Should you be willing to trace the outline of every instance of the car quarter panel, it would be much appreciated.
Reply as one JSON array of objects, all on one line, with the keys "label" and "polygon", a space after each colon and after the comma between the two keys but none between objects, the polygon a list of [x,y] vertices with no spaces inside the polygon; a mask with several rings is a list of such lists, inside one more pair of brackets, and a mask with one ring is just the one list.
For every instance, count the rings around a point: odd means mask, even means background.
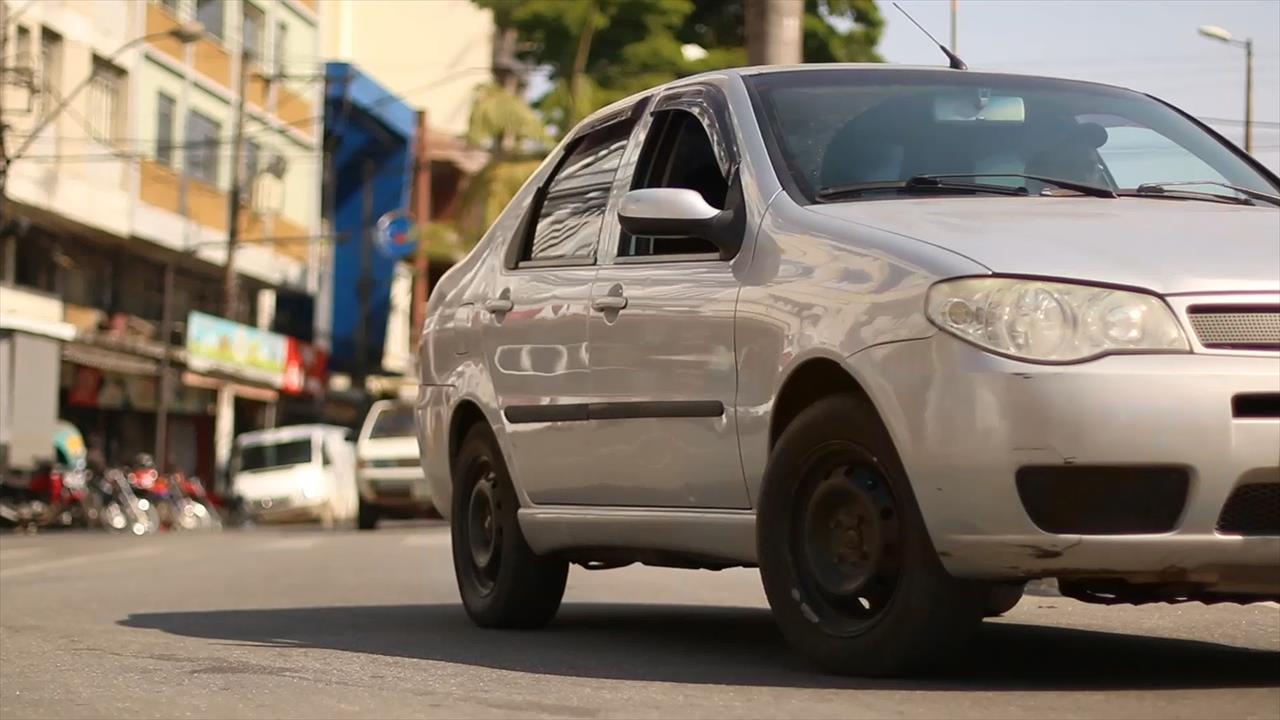
[{"label": "car quarter panel", "polygon": [[937,331],[924,316],[925,292],[935,280],[956,275],[986,273],[986,268],[959,255],[893,233],[821,215],[798,206],[784,194],[776,195],[757,234],[754,258],[740,293],[736,318],[737,360],[739,371],[738,416],[744,471],[752,499],[758,496],[769,451],[770,418],[779,390],[789,375],[805,361],[824,357],[839,362],[863,349],[882,344],[927,337]]}]

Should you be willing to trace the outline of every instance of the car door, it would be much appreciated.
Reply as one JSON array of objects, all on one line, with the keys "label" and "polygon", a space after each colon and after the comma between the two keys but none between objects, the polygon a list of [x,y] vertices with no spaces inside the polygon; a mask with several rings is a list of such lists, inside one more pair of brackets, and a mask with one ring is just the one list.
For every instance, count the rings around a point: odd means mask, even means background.
[{"label": "car door", "polygon": [[[591,382],[590,441],[596,452],[609,458],[608,468],[593,478],[581,478],[576,497],[579,502],[623,506],[745,508],[750,504],[738,450],[735,412],[736,378],[734,314],[739,285],[734,258],[724,259],[710,242],[693,238],[637,238],[623,233],[613,217],[605,227],[605,256],[593,283],[587,337]],[[736,154],[722,96],[713,86],[695,86],[670,92],[656,100],[634,162],[624,167],[619,189],[680,187],[698,190],[711,205],[723,209],[735,193]]]},{"label": "car door", "polygon": [[503,416],[513,473],[520,487],[534,503],[557,497],[567,480],[581,473],[578,457],[586,439],[585,404],[590,392],[586,337],[591,286],[595,276],[598,241],[615,176],[634,125],[634,118],[624,112],[583,129],[567,144],[559,162],[536,193],[492,285],[491,295],[481,302],[485,315],[481,333],[496,399]]}]

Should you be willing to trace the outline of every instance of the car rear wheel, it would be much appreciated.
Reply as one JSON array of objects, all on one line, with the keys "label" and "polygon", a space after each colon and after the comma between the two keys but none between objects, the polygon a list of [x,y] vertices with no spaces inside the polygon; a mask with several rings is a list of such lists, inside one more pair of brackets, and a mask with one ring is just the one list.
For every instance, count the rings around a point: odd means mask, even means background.
[{"label": "car rear wheel", "polygon": [[372,530],[376,528],[379,518],[379,508],[375,505],[365,502],[363,498],[359,499],[357,524],[359,530]]},{"label": "car rear wheel", "polygon": [[870,403],[857,395],[839,395],[820,400],[801,413],[784,431],[770,456],[757,513],[757,549],[764,590],[782,632],[792,645],[827,670],[841,674],[884,676],[919,671],[937,664],[962,645],[981,620],[988,593],[984,584],[950,578],[938,561],[891,440]]},{"label": "car rear wheel", "polygon": [[496,442],[488,428],[477,425],[466,434],[454,463],[454,486],[451,531],[455,571],[464,606],[472,621],[483,627],[539,627],[550,621],[558,610],[567,581],[568,563],[557,558],[537,556],[528,546],[517,521],[518,499]]}]

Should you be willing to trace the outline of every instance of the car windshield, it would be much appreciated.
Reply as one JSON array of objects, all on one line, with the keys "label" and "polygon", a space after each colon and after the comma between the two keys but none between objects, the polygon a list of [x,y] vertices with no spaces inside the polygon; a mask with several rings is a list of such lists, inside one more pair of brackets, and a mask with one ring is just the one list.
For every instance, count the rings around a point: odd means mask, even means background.
[{"label": "car windshield", "polygon": [[[1210,193],[1234,198],[1246,191],[1275,195],[1278,187],[1237,152],[1173,108],[1140,93],[1084,82],[955,71],[851,69],[819,69],[768,73],[747,78],[759,120],[767,131],[772,162],[791,192],[810,202],[893,197],[905,193],[929,194],[960,190],[964,184],[1023,188],[1031,195],[1050,194],[1079,195],[1082,189],[1101,196],[1152,191],[1171,197]],[[946,180],[921,182],[921,176],[947,176]],[[1087,187],[1070,188],[1054,179]]]},{"label": "car windshield", "polygon": [[309,438],[274,444],[248,445],[241,448],[239,467],[239,471],[257,471],[312,462],[312,443]]},{"label": "car windshield", "polygon": [[410,437],[415,436],[415,422],[412,408],[407,406],[396,406],[383,409],[375,419],[369,434],[370,439]]}]

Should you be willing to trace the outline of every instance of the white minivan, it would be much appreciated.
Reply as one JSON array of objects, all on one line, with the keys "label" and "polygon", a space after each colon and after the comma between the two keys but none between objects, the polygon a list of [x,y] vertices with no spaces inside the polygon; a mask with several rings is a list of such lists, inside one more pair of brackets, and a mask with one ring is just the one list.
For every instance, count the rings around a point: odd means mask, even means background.
[{"label": "white minivan", "polygon": [[358,504],[355,476],[355,454],[350,439],[350,430],[340,426],[313,424],[291,426],[244,433],[237,438],[230,465],[230,491],[248,517],[261,521],[318,520],[328,527],[354,520]]},{"label": "white minivan", "polygon": [[361,529],[373,529],[381,517],[387,516],[400,518],[434,516],[435,510],[429,485],[422,473],[412,405],[394,400],[381,400],[371,406],[361,430],[356,448],[358,463],[358,483],[360,494],[358,525]]}]

